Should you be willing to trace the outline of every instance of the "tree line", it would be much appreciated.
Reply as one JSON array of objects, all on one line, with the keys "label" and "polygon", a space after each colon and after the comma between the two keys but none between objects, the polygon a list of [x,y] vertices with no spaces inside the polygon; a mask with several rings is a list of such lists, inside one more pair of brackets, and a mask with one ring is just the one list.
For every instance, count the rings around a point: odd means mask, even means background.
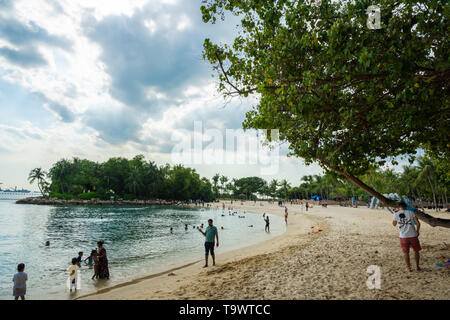
[{"label": "tree line", "polygon": [[75,158],[71,160],[63,159],[57,162],[46,172],[40,168],[33,169],[30,173],[28,178],[30,183],[36,182],[41,193],[54,197],[69,199],[75,198],[84,199],[98,198],[108,200],[112,198],[129,200],[138,199],[146,199],[185,200],[193,199],[207,201],[213,201],[212,183],[206,178],[202,177],[193,169],[179,165],[171,166],[167,164],[163,166],[157,166],[154,162],[145,160],[144,156],[138,155],[130,160],[120,157],[111,158],[105,162],[99,163],[84,159]]},{"label": "tree line", "polygon": [[[299,186],[293,186],[286,180],[280,180],[274,179],[269,182],[259,177],[248,177],[231,180],[227,177],[217,173],[212,179],[212,190],[216,198],[241,198],[254,200],[258,198],[291,200],[292,199],[309,199],[316,194],[324,199],[333,200],[331,199],[343,200],[353,198],[363,201],[367,201],[373,196],[349,181],[330,171],[322,175],[306,175],[300,178]],[[402,172],[397,172],[391,169],[382,169],[374,167],[368,170],[360,179],[383,194],[395,194],[413,201],[421,201],[432,202],[435,207],[448,204],[448,192],[450,185],[450,177],[448,171],[438,159],[423,156],[418,158],[416,164],[403,166]]]},{"label": "tree line", "polygon": [[[69,199],[75,198],[86,199],[98,198],[102,199],[121,198],[128,200],[135,199],[153,199],[182,200],[197,199],[209,202],[218,199],[245,199],[249,200],[264,199],[290,200],[295,199],[309,199],[316,194],[327,200],[345,200],[351,198],[362,201],[367,201],[372,197],[369,193],[330,171],[322,175],[306,175],[300,178],[300,184],[294,187],[285,179],[267,181],[260,177],[229,178],[218,173],[214,175],[210,181],[206,178],[201,178],[195,170],[178,165],[172,166],[168,165],[158,166],[152,161],[147,161],[141,154],[130,160],[121,157],[111,158],[103,164],[84,159],[74,158],[70,160],[63,159],[57,162],[46,172],[40,168],[32,169],[28,178],[30,183],[36,182],[41,192],[50,196]],[[416,165],[404,165],[402,173],[389,169],[372,168],[359,178],[384,194],[397,194],[410,200],[432,202],[435,207],[447,204],[450,179],[447,168],[437,159],[424,156],[418,158]]]}]

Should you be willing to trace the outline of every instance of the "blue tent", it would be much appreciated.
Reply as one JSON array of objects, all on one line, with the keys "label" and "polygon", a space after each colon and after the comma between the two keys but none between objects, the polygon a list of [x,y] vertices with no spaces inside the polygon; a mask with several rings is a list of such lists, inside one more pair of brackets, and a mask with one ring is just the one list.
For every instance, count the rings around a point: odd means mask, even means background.
[{"label": "blue tent", "polygon": [[311,200],[317,201],[321,201],[322,199],[322,197],[317,195],[315,195],[311,197]]}]

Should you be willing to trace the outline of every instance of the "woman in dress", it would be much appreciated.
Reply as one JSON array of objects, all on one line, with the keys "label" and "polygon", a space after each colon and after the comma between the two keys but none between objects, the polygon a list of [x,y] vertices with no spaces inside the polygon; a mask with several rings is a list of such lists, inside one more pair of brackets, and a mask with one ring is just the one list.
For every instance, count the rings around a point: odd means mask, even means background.
[{"label": "woman in dress", "polygon": [[98,261],[98,277],[101,279],[109,279],[109,274],[108,261],[107,257],[106,250],[103,245],[104,243],[103,241],[99,241],[98,243],[97,241],[98,251],[98,257],[97,255]]}]

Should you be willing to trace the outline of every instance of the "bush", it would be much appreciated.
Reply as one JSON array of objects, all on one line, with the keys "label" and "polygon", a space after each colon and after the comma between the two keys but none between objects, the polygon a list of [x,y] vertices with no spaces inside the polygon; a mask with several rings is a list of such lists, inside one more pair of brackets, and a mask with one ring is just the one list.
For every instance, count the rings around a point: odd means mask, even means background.
[{"label": "bush", "polygon": [[134,200],[135,198],[135,196],[131,194],[125,194],[123,197],[124,200]]},{"label": "bush", "polygon": [[90,200],[94,198],[100,198],[99,194],[96,192],[87,192],[89,193],[84,193],[78,194],[78,196],[77,197],[82,200]]},{"label": "bush", "polygon": [[83,186],[79,185],[72,185],[71,190],[71,194],[75,194],[76,195],[82,193],[83,193],[84,189],[83,191]]},{"label": "bush", "polygon": [[73,195],[64,193],[64,194],[59,193],[55,192],[51,192],[53,193],[50,193],[50,197],[54,198],[67,200],[71,200],[73,199]]}]

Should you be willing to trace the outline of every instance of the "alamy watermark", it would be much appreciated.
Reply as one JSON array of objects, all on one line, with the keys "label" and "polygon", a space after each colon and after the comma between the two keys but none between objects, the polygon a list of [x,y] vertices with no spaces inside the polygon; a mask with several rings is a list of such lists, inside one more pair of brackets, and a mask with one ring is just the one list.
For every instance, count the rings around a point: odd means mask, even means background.
[{"label": "alamy watermark", "polygon": [[[245,132],[241,129],[228,129],[222,130],[210,128],[204,130],[202,121],[194,121],[194,132],[184,131],[173,133],[171,140],[177,142],[173,148],[171,154],[172,163],[180,163],[186,165],[206,164],[207,165],[260,165],[260,175],[273,175],[278,173],[279,169],[280,155],[279,144],[277,143],[279,139],[279,130],[275,129],[271,130],[261,130]],[[273,144],[269,147],[266,143],[266,138],[269,133]]]},{"label": "alamy watermark", "polygon": [[379,266],[375,265],[371,265],[367,268],[366,272],[369,276],[366,282],[368,289],[373,290],[375,289],[380,290],[381,288],[381,269]]},{"label": "alamy watermark", "polygon": [[378,6],[374,5],[370,5],[366,10],[366,14],[368,15],[367,23],[367,27],[372,30],[377,29],[381,29],[381,10]]}]

